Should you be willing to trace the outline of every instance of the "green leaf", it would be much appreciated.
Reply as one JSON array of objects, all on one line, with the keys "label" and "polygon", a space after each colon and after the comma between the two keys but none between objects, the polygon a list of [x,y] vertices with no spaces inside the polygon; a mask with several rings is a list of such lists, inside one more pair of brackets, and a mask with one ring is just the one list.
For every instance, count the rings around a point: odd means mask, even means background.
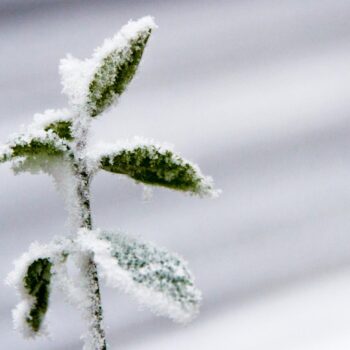
[{"label": "green leaf", "polygon": [[12,148],[13,152],[12,157],[25,156],[32,156],[36,155],[43,154],[50,156],[62,155],[63,151],[62,149],[57,147],[56,143],[49,141],[44,141],[40,139],[33,139],[27,143],[14,145]]},{"label": "green leaf", "polygon": [[136,36],[128,40],[127,44],[117,48],[103,58],[92,79],[89,85],[89,89],[87,101],[88,109],[91,116],[94,117],[98,115],[111,106],[124,91],[134,76],[136,72],[145,48],[151,33],[151,29],[147,27],[143,30],[138,32]]},{"label": "green leaf", "polygon": [[198,167],[185,160],[178,155],[169,150],[163,149],[154,145],[139,145],[132,148],[121,149],[116,152],[103,155],[100,159],[100,168],[110,172],[127,175],[136,180],[145,184],[161,186],[176,190],[188,192],[201,195],[211,194],[213,192],[211,179],[202,175]]},{"label": "green leaf", "polygon": [[34,135],[29,134],[17,135],[4,146],[0,150],[0,162],[8,161],[16,157],[25,157],[46,156],[50,157],[55,156],[60,156],[68,152],[69,148],[67,144],[51,131],[47,132],[42,131]]},{"label": "green leaf", "polygon": [[83,245],[85,239],[86,244],[95,254],[95,260],[102,274],[106,279],[108,285],[123,289],[137,298],[140,303],[151,308],[155,312],[171,318],[179,322],[187,322],[197,314],[201,298],[201,294],[194,284],[193,277],[187,267],[187,263],[180,257],[154,245],[136,240],[120,233],[98,231],[88,233],[84,232],[79,238]]},{"label": "green leaf", "polygon": [[53,123],[52,123],[45,128],[45,132],[50,130],[54,133],[59,137],[68,141],[72,141],[73,139],[71,127],[72,127],[72,122],[69,120],[60,120],[62,121],[57,121]]},{"label": "green leaf", "polygon": [[49,295],[50,291],[51,275],[52,277],[51,271],[52,263],[46,258],[40,258],[31,263],[28,268],[25,276],[23,281],[24,287],[29,295],[33,297],[34,301],[28,316],[26,320],[27,323],[34,332],[38,332],[39,331],[48,308]]}]

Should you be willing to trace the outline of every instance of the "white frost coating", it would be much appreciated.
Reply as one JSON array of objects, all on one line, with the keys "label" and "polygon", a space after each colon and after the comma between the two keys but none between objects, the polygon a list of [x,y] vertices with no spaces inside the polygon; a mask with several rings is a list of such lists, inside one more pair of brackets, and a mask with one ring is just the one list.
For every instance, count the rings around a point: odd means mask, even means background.
[{"label": "white frost coating", "polygon": [[[186,304],[186,308],[165,293],[156,290],[151,287],[135,282],[130,272],[124,269],[118,264],[118,260],[112,255],[112,245],[108,240],[102,239],[100,230],[90,231],[83,229],[78,232],[77,244],[80,245],[80,249],[94,253],[94,259],[99,268],[100,275],[105,279],[108,286],[120,289],[133,296],[142,306],[150,308],[155,314],[169,317],[173,320],[180,323],[186,323],[192,320],[198,314],[198,304],[201,298],[200,292],[193,287],[192,292],[195,296],[197,300],[197,304],[190,306]],[[178,277],[181,277],[182,271],[175,272]],[[150,264],[147,269],[153,269]]]},{"label": "white frost coating", "polygon": [[34,114],[34,119],[33,123],[28,126],[29,131],[30,130],[43,130],[51,124],[58,121],[68,121],[73,119],[73,114],[70,110],[65,108],[66,109],[48,109],[46,110],[42,113],[38,113]]},{"label": "white frost coating", "polygon": [[77,190],[78,182],[76,178],[73,174],[72,168],[70,163],[66,162],[66,163],[61,162],[60,164],[56,163],[56,166],[50,169],[50,175],[53,177],[57,191],[59,192],[62,197],[64,201],[65,208],[68,214],[68,226],[70,230],[71,234],[75,234],[80,222],[80,212],[79,201],[77,197]]},{"label": "white frost coating", "polygon": [[[53,281],[55,285],[59,288],[64,295],[67,302],[76,307],[85,314],[87,312],[87,308],[88,302],[85,296],[86,293],[79,279],[74,279],[69,276],[69,274],[66,261],[62,260],[55,262],[52,268],[53,276]],[[71,255],[77,254],[77,252],[74,252],[74,247],[73,244],[70,248]]]},{"label": "white frost coating", "polygon": [[37,140],[43,143],[50,143],[54,144],[57,149],[62,151],[66,151],[67,147],[66,143],[50,130],[47,131],[33,128],[33,129],[29,128],[25,133],[13,133],[9,138],[6,147],[11,149],[17,145],[22,146],[28,145],[32,140]]},{"label": "white frost coating", "polygon": [[60,60],[59,71],[60,72],[62,85],[63,85],[62,92],[68,96],[70,104],[75,111],[79,113],[83,110],[87,100],[88,92],[89,85],[92,78],[97,67],[97,63],[90,59],[81,60],[72,56],[72,55],[68,53],[66,57]]},{"label": "white frost coating", "polygon": [[157,27],[152,16],[145,16],[136,21],[131,20],[125,25],[121,29],[114,37],[105,39],[101,47],[96,48],[94,52],[92,57],[99,62],[111,53],[116,50],[122,50],[128,45],[130,41],[134,39],[142,33],[151,29],[156,29]]},{"label": "white frost coating", "polygon": [[91,317],[91,295],[89,295],[90,288],[87,288],[91,281],[87,279],[86,273],[84,270],[86,262],[86,253],[80,251],[79,246],[74,242],[68,245],[69,254],[78,268],[77,274],[74,278],[70,277],[66,260],[62,259],[59,262],[57,259],[52,267],[53,277],[53,284],[59,288],[68,303],[76,307],[81,313],[88,326],[89,331],[81,337],[84,341],[84,350],[96,350],[95,344],[97,343],[103,344],[103,339],[101,339],[100,335],[95,333],[91,326],[95,322]]},{"label": "white frost coating", "polygon": [[168,143],[158,143],[151,139],[136,136],[135,138],[129,139],[123,141],[119,140],[114,143],[101,143],[96,145],[91,149],[88,150],[86,154],[88,167],[92,172],[96,172],[99,169],[101,157],[108,157],[111,161],[115,155],[124,151],[132,151],[138,148],[145,148],[153,151],[155,148],[158,153],[164,154],[170,150],[172,153],[172,161],[176,164],[189,164],[193,169],[200,182],[200,187],[196,193],[197,194],[202,197],[206,196],[216,198],[221,194],[221,190],[217,189],[214,189],[214,183],[212,177],[204,175],[197,164],[185,159],[180,155],[173,151],[173,145]]},{"label": "white frost coating", "polygon": [[71,235],[75,234],[80,222],[80,213],[78,199],[76,194],[77,180],[73,174],[71,163],[68,161],[63,160],[59,158],[42,156],[38,156],[32,159],[24,157],[20,157],[13,160],[12,169],[15,174],[19,174],[24,172],[28,172],[34,175],[42,173],[46,174],[52,177],[57,191],[61,196],[63,200],[65,208],[68,214],[68,225]]},{"label": "white frost coating", "polygon": [[132,137],[134,138],[123,140],[117,140],[116,142],[110,143],[101,142],[88,149],[86,153],[89,167],[93,171],[98,170],[99,166],[100,159],[105,156],[109,156],[111,157],[115,154],[117,154],[125,150],[127,151],[131,151],[139,147],[156,147],[158,151],[162,154],[169,150],[173,152],[174,145],[167,143],[158,143],[152,139],[142,137],[138,136]]},{"label": "white frost coating", "polygon": [[34,332],[29,326],[26,320],[29,316],[30,311],[35,301],[33,297],[27,293],[23,282],[29,266],[36,260],[40,258],[48,258],[53,259],[57,253],[62,251],[63,246],[54,244],[46,245],[41,245],[35,241],[30,247],[28,251],[22,255],[19,259],[14,262],[14,270],[9,273],[5,281],[5,283],[15,288],[21,299],[20,303],[12,311],[14,327],[17,330],[26,338],[32,338],[36,336],[44,335],[48,335],[47,327],[45,323],[42,326],[39,332]]},{"label": "white frost coating", "polygon": [[22,131],[18,133],[14,133],[10,135],[5,145],[0,146],[0,162],[8,160],[14,155],[13,148],[17,146],[24,146],[30,144],[33,140],[38,141],[44,144],[49,144],[54,145],[57,150],[66,151],[68,146],[66,141],[61,139],[51,130],[45,131],[44,129],[52,123],[56,121],[64,121],[72,119],[72,113],[67,109],[63,109],[59,110],[47,110],[41,114],[35,114],[33,123],[26,127],[27,128],[21,127]]},{"label": "white frost coating", "polygon": [[0,147],[0,162],[3,161],[7,161],[5,160],[10,159],[13,153],[13,152],[12,148],[8,145],[3,145],[1,146]]},{"label": "white frost coating", "polygon": [[94,311],[99,309],[100,305],[99,298],[96,298],[96,292],[99,288],[99,285],[95,279],[91,279],[91,276],[88,272],[91,267],[91,252],[86,253],[86,251],[82,252],[78,243],[77,246],[78,249],[75,257],[77,266],[79,267],[80,272],[80,276],[79,280],[82,291],[80,305],[77,306],[81,309],[87,325],[87,331],[81,337],[84,341],[84,345],[83,350],[89,350],[102,349],[105,342],[104,335],[96,329],[96,323],[98,322],[101,327],[103,320],[98,321],[98,317]]},{"label": "white frost coating", "polygon": [[76,58],[69,54],[64,58],[60,62],[59,70],[63,87],[62,92],[66,94],[69,98],[70,103],[76,112],[86,112],[88,94],[89,92],[89,85],[100,65],[103,59],[114,51],[118,51],[122,52],[128,49],[132,40],[136,38],[139,34],[157,27],[152,17],[147,16],[135,21],[129,21],[129,23],[123,26],[119,32],[114,37],[106,39],[101,47],[96,48],[91,58],[83,60]]},{"label": "white frost coating", "polygon": [[[33,174],[41,173],[45,173],[52,176],[54,180],[56,188],[62,196],[64,200],[65,206],[69,214],[69,221],[72,234],[76,229],[80,218],[78,201],[76,197],[77,180],[73,175],[71,162],[67,158],[53,157],[49,157],[44,154],[37,154],[32,157],[21,156],[12,158],[12,169],[15,174],[23,172],[29,172]],[[24,146],[29,145],[33,141],[39,141],[44,144],[50,145],[54,145],[55,149],[62,151],[64,155],[67,155],[68,145],[50,130],[46,131],[42,129],[38,127],[30,127],[26,133],[20,134],[13,134],[9,139],[8,143],[0,148],[0,160],[7,161],[15,154],[13,150],[17,146]]]},{"label": "white frost coating", "polygon": [[80,212],[79,203],[76,192],[78,182],[72,171],[72,167],[70,162],[65,162],[61,160],[57,161],[53,160],[49,162],[47,167],[40,166],[40,170],[52,176],[56,189],[63,199],[66,210],[68,214],[68,226],[70,230],[71,234],[75,234],[80,222]]}]

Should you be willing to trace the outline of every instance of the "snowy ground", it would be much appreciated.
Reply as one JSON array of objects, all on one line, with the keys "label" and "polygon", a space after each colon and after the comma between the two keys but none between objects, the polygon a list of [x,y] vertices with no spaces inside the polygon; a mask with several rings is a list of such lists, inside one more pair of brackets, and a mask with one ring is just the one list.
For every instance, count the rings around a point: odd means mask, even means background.
[{"label": "snowy ground", "polygon": [[[129,19],[149,14],[154,15],[159,26],[149,44],[141,70],[117,109],[96,121],[93,142],[140,135],[175,144],[178,151],[201,165],[204,172],[212,175],[224,194],[217,200],[201,200],[157,189],[151,202],[141,202],[142,190],[128,181],[116,179],[114,175],[100,174],[93,183],[94,225],[106,228],[119,227],[154,241],[186,257],[204,294],[202,313],[195,323],[184,328],[139,309],[128,297],[108,289],[103,289],[108,338],[112,349],[213,349],[349,349],[350,319],[349,289],[350,247],[350,156],[350,68],[350,4],[347,0],[223,1],[78,1],[0,0],[0,141],[24,123],[29,123],[34,112],[66,106],[57,71],[58,60],[68,52],[83,58],[107,36],[112,34]],[[50,237],[66,232],[66,214],[50,180],[44,176],[22,175],[14,178],[8,166],[0,167],[0,223],[1,227],[0,280],[11,268],[11,261],[25,250],[32,240],[48,241]],[[11,329],[10,310],[17,300],[11,288],[3,287],[0,291],[0,331],[3,349],[80,349],[79,336],[83,329],[78,312],[63,303],[61,294],[54,293],[49,319],[52,331],[52,340],[23,341]]]}]

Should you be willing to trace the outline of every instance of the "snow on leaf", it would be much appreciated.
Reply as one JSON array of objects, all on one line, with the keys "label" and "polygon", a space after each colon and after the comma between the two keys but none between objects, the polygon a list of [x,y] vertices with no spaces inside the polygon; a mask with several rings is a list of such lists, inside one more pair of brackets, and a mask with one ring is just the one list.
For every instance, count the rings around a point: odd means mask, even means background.
[{"label": "snow on leaf", "polygon": [[78,241],[82,248],[94,253],[94,259],[98,266],[100,273],[105,279],[109,286],[119,288],[132,295],[144,306],[148,307],[157,314],[169,317],[178,322],[188,322],[197,314],[201,298],[201,294],[194,284],[193,278],[187,267],[186,262],[180,257],[152,244],[142,242],[119,233],[81,230],[78,236]]},{"label": "snow on leaf", "polygon": [[161,145],[156,144],[152,141],[136,138],[130,142],[118,143],[114,145],[102,145],[94,150],[89,155],[92,160],[92,164],[104,170],[115,173],[129,176],[135,180],[150,185],[154,185],[161,186],[202,196],[216,196],[219,192],[214,190],[212,179],[203,175],[198,167],[194,164],[186,160],[174,152],[171,148]]},{"label": "snow on leaf", "polygon": [[69,55],[65,58],[61,60],[60,69],[63,87],[62,91],[68,95],[71,105],[79,112],[83,112],[94,117],[106,110],[110,106],[117,102],[118,98],[124,91],[135,74],[151,32],[156,26],[152,18],[148,16],[142,18],[137,21],[130,21],[112,38],[105,40],[102,46],[96,49],[92,57],[83,61]]}]

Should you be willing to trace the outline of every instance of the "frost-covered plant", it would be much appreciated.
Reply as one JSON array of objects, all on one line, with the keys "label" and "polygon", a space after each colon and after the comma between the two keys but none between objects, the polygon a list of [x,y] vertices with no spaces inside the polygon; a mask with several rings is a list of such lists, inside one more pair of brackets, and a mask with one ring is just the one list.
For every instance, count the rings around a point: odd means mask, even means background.
[{"label": "frost-covered plant", "polygon": [[[115,104],[134,76],[151,33],[156,26],[151,17],[145,17],[137,21],[130,21],[113,38],[105,40],[102,46],[96,49],[90,59],[80,60],[69,55],[61,60],[60,69],[64,93],[69,97],[70,109],[50,110],[34,116],[34,122],[23,131],[10,137],[8,143],[0,148],[0,162],[12,161],[14,171],[44,172],[53,176],[59,189],[64,195],[70,216],[71,235],[54,239],[51,243],[44,245],[33,243],[25,254],[15,262],[15,267],[6,280],[18,290],[21,300],[13,312],[14,327],[30,338],[46,332],[44,320],[48,308],[51,286],[56,285],[66,293],[68,300],[78,305],[88,322],[88,331],[85,337],[85,349],[106,350],[106,343],[98,277],[104,278],[109,286],[119,288],[132,295],[142,304],[149,307],[158,314],[168,316],[176,321],[185,322],[197,314],[201,293],[195,288],[192,276],[182,258],[156,246],[138,241],[119,232],[108,232],[92,227],[90,204],[90,186],[93,176],[100,170],[128,176],[138,182],[153,186],[160,186],[201,196],[216,194],[210,178],[203,176],[198,167],[184,159],[167,147],[137,138],[130,141],[88,148],[87,138],[91,121]],[[67,261],[72,258],[78,268],[79,278],[73,279],[68,272]]]}]

